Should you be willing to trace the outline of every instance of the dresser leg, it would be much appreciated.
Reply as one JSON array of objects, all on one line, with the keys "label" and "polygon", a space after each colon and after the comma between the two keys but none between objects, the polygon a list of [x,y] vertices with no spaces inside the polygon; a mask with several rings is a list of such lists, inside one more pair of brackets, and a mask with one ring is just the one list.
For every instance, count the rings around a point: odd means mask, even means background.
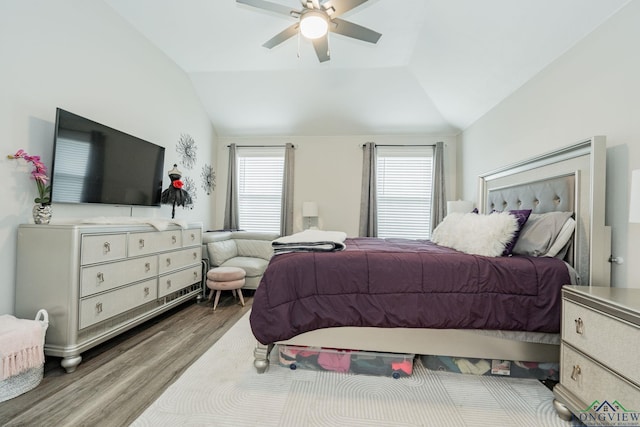
[{"label": "dresser leg", "polygon": [[75,371],[77,367],[80,363],[82,361],[82,357],[79,355],[75,355],[77,356],[68,356],[63,358],[61,362],[61,366],[65,369],[67,373],[71,373]]},{"label": "dresser leg", "polygon": [[554,409],[555,409],[558,415],[562,420],[567,421],[571,421],[573,415],[566,405],[554,398],[553,403]]}]

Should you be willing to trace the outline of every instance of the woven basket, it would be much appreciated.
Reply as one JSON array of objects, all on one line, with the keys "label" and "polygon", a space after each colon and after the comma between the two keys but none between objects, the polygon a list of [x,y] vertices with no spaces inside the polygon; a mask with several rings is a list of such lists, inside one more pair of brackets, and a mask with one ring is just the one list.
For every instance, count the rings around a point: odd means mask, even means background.
[{"label": "woven basket", "polygon": [[[38,367],[32,368],[19,374],[0,381],[0,403],[10,399],[11,399],[31,390],[40,384],[43,378],[44,370],[44,363]],[[48,328],[48,313],[44,310],[40,310],[35,317],[35,321],[39,321],[43,329],[42,334],[43,344],[47,326]]]}]

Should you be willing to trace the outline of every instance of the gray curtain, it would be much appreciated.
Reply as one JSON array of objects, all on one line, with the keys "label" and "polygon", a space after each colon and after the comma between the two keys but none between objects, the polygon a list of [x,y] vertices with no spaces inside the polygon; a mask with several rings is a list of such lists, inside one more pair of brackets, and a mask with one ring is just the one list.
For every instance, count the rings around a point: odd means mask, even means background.
[{"label": "gray curtain", "polygon": [[227,183],[227,189],[223,228],[229,230],[235,230],[239,229],[239,217],[238,194],[237,171],[237,149],[236,144],[231,144],[229,148],[228,176]]},{"label": "gray curtain", "polygon": [[439,223],[443,220],[446,215],[446,201],[445,186],[444,163],[444,142],[437,142],[435,146],[434,157],[432,200],[431,207],[431,231],[433,231]]},{"label": "gray curtain", "polygon": [[377,237],[377,211],[376,188],[376,152],[375,143],[369,142],[365,144],[363,152],[363,169],[361,195],[360,213],[359,234],[360,237]]},{"label": "gray curtain", "polygon": [[294,148],[293,144],[287,143],[285,147],[284,172],[283,176],[282,197],[282,202],[280,228],[280,232],[283,236],[293,234],[293,218],[294,214],[293,205],[294,175],[294,167],[295,163]]}]

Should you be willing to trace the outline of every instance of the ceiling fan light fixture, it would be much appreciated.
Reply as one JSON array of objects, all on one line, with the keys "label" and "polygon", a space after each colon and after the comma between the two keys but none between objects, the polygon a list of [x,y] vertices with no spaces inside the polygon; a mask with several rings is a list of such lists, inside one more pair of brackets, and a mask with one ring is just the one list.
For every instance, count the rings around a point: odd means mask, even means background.
[{"label": "ceiling fan light fixture", "polygon": [[327,17],[324,13],[314,10],[309,10],[304,13],[300,21],[300,31],[303,36],[309,39],[316,39],[322,37],[327,34],[329,25]]}]

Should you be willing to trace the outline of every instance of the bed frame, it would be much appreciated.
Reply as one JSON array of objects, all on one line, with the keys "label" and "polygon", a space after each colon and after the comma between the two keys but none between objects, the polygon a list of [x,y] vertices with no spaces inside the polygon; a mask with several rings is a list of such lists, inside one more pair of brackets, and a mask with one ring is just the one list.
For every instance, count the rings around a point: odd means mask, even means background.
[{"label": "bed frame", "polygon": [[[606,147],[605,137],[598,136],[549,153],[484,174],[479,176],[479,212],[509,209],[531,209],[535,213],[555,211],[575,211],[576,230],[572,247],[567,256],[567,261],[574,266],[580,277],[582,285],[610,286],[610,229],[604,225],[605,195]],[[559,362],[559,345],[512,340],[467,330],[449,329],[385,328],[363,327],[339,327],[322,329],[304,333],[279,343],[300,346],[359,349],[369,351],[522,361]],[[275,343],[265,345],[258,343],[254,351],[254,365],[259,373],[265,372],[269,364],[269,355]]]}]

